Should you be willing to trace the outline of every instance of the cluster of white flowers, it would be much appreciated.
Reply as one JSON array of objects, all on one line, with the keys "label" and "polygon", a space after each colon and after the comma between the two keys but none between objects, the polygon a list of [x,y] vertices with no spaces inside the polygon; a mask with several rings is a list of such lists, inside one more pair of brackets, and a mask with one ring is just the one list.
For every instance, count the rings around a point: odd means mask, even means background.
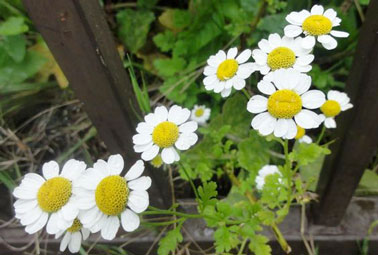
[{"label": "cluster of white flowers", "polygon": [[[221,50],[215,55],[210,57],[204,70],[205,77],[203,81],[206,89],[219,93],[224,97],[230,95],[232,87],[239,91],[245,87],[245,81],[254,71],[259,71],[264,77],[257,85],[258,90],[266,96],[254,95],[247,104],[247,110],[256,115],[250,125],[261,134],[266,136],[272,134],[277,137],[288,139],[296,139],[300,142],[311,143],[312,139],[305,134],[305,130],[316,128],[323,123],[328,128],[336,127],[334,117],[343,111],[352,107],[346,94],[338,91],[328,91],[328,101],[323,91],[310,89],[312,81],[311,77],[307,74],[312,68],[311,64],[314,59],[313,50],[316,40],[326,49],[334,49],[337,45],[337,41],[332,37],[347,37],[349,33],[333,30],[333,27],[339,26],[341,21],[333,9],[326,10],[320,5],[314,5],[310,12],[306,10],[291,13],[285,18],[290,24],[285,27],[283,38],[278,34],[270,34],[267,39],[259,40],[258,49],[250,50],[245,50],[237,57],[237,48],[231,48],[226,53]],[[251,56],[256,62],[247,62]],[[322,114],[317,113],[320,109]]]},{"label": "cluster of white flowers", "polygon": [[89,169],[84,162],[72,159],[65,163],[60,173],[58,162],[52,161],[44,164],[42,168],[43,177],[33,172],[25,175],[20,185],[14,190],[13,194],[17,199],[14,205],[16,216],[20,221],[22,225],[26,226],[25,231],[30,234],[36,233],[45,227],[48,234],[55,234],[55,239],[63,236],[60,247],[61,252],[68,247],[69,251],[74,253],[79,251],[82,240],[87,239],[90,234],[101,231],[101,236],[105,239],[110,240],[114,238],[120,226],[127,232],[133,231],[138,228],[140,221],[138,214],[146,210],[149,204],[149,196],[146,190],[151,186],[151,177],[141,176],[144,170],[144,163],[140,160],[136,162],[124,176],[120,175],[124,167],[123,158],[119,155],[111,155],[107,161],[99,160]]}]

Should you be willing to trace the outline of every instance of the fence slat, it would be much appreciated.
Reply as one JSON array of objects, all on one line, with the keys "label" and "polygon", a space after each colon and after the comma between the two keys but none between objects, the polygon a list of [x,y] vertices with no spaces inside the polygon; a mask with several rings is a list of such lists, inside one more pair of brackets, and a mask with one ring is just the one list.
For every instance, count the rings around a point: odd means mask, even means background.
[{"label": "fence slat", "polygon": [[327,158],[320,176],[318,184],[317,191],[320,197],[320,203],[313,206],[312,211],[315,223],[325,225],[334,226],[339,224],[353,195],[358,184],[365,169],[371,161],[378,144],[378,33],[378,1],[370,1],[365,21],[360,32],[359,39],[351,71],[347,82],[346,91],[351,98],[354,108],[342,114],[338,120],[338,127],[335,133],[336,142],[331,147],[332,155]]},{"label": "fence slat", "polygon": [[[67,78],[77,98],[84,103],[84,109],[97,129],[100,136],[111,153],[121,153],[125,158],[125,169],[131,166],[139,157],[133,152],[132,136],[135,132],[136,116],[134,111],[138,109],[129,78],[123,67],[110,30],[106,22],[103,11],[98,0],[23,0],[24,6],[37,29],[43,37]],[[169,198],[168,183],[164,174],[147,170],[148,174],[153,178],[153,185],[150,190],[151,200],[156,205],[162,205],[164,196]]]}]

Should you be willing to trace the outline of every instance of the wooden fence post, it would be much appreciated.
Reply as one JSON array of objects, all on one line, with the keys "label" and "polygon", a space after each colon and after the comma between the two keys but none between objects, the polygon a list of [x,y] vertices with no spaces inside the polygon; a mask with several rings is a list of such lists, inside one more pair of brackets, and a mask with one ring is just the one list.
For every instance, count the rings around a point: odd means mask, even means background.
[{"label": "wooden fence post", "polygon": [[320,203],[314,205],[312,209],[315,224],[334,226],[340,223],[364,171],[372,159],[378,143],[378,20],[377,16],[378,12],[378,0],[372,0],[369,5],[365,21],[361,30],[354,60],[346,86],[346,91],[355,107],[342,114],[338,120],[338,127],[335,133],[336,142],[331,147],[332,155],[327,158],[320,175],[317,191],[320,197]]},{"label": "wooden fence post", "polygon": [[[135,134],[136,116],[134,111],[138,109],[130,80],[122,65],[120,57],[116,49],[112,34],[106,22],[103,11],[98,0],[23,0],[24,6],[37,29],[42,35],[48,46],[70,83],[71,87],[80,101],[84,103],[84,109],[97,129],[100,136],[111,153],[121,153],[125,159],[125,169],[129,168],[139,157],[133,150],[132,135]],[[153,184],[150,190],[150,200],[152,204],[160,206],[169,204],[168,182],[163,173],[149,170],[149,165],[147,162],[147,174],[151,176]]]}]

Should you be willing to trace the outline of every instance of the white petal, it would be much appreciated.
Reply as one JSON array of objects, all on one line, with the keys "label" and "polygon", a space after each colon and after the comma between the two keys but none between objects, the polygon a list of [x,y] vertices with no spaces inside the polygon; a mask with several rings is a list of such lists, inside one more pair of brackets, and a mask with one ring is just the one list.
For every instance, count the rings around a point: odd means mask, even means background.
[{"label": "white petal", "polygon": [[40,230],[46,225],[48,218],[48,214],[46,213],[42,213],[39,219],[33,223],[27,226],[26,225],[25,231],[29,234],[33,234]]},{"label": "white petal", "polygon": [[259,127],[258,131],[263,135],[265,136],[271,134],[273,132],[276,125],[277,119],[272,116],[269,114],[264,120]]},{"label": "white petal", "polygon": [[242,64],[246,62],[250,58],[252,53],[251,50],[247,49],[245,50],[239,54],[239,55],[236,59],[236,61],[240,64]]},{"label": "white petal", "polygon": [[[336,48],[337,46],[337,41],[332,37],[328,35],[323,35],[322,37],[321,35],[322,39],[322,40],[326,41],[325,42],[321,42],[323,47],[328,50],[331,50]],[[320,39],[320,36],[318,39],[319,43],[321,38]],[[324,39],[325,38],[327,39]]]},{"label": "white petal", "polygon": [[310,75],[302,74],[295,88],[294,87],[294,91],[301,95],[306,92],[310,88],[312,80]]},{"label": "white petal", "polygon": [[149,197],[147,192],[138,190],[139,191],[133,190],[135,191],[131,191],[129,195],[129,199],[127,204],[134,212],[139,213],[140,213],[146,210],[149,204]]},{"label": "white petal", "polygon": [[96,168],[98,172],[101,173],[102,176],[106,176],[110,175],[110,170],[108,166],[107,162],[101,159],[99,159],[94,163],[93,167],[95,170]]},{"label": "white petal", "polygon": [[20,199],[36,199],[37,194],[37,190],[33,190],[21,187],[21,186],[17,187],[16,187],[13,192],[13,196]]},{"label": "white petal", "polygon": [[36,199],[31,200],[27,200],[19,199],[14,204],[16,214],[17,213],[25,213],[29,211],[30,211],[35,208],[38,204]]},{"label": "white petal", "polygon": [[146,161],[149,161],[156,157],[156,156],[159,152],[159,147],[157,145],[153,145],[153,146],[149,148],[149,149],[145,151],[141,154],[141,158]]},{"label": "white petal", "polygon": [[168,147],[170,148],[164,148],[162,151],[161,155],[163,162],[167,164],[171,164],[173,163],[175,158],[174,149],[173,147]]},{"label": "white petal", "polygon": [[328,35],[321,35],[319,36],[318,37],[318,41],[323,44],[324,42],[325,44],[328,43],[333,39],[332,36]]},{"label": "white petal", "polygon": [[218,69],[212,66],[206,66],[203,73],[205,76],[212,76],[216,74],[217,70]]},{"label": "white petal", "polygon": [[302,73],[309,72],[312,68],[312,66],[310,65],[303,65],[295,64],[294,63],[293,68],[296,70],[300,72],[304,72]]},{"label": "white petal", "polygon": [[42,168],[43,176],[47,179],[54,178],[52,177],[57,177],[59,174],[59,166],[57,162],[55,161],[52,161],[45,163]]},{"label": "white petal", "polygon": [[231,88],[227,89],[225,87],[225,89],[221,91],[221,95],[223,98],[228,97],[231,93],[232,89]]},{"label": "white petal", "polygon": [[107,160],[108,166],[112,175],[119,175],[122,171],[124,167],[124,161],[121,155],[119,154],[115,154],[117,155],[111,155],[108,160],[108,162]]},{"label": "white petal", "polygon": [[262,80],[257,84],[258,90],[267,95],[269,95],[273,94],[276,90],[274,86],[271,82],[264,80]]},{"label": "white petal", "polygon": [[306,129],[316,128],[319,125],[318,120],[318,115],[312,111],[304,109],[303,109],[294,117],[297,124],[303,128]]},{"label": "white petal", "polygon": [[196,131],[198,127],[198,123],[194,121],[190,121],[185,123],[180,126],[179,127],[179,131],[183,133],[190,133]]},{"label": "white petal", "polygon": [[157,125],[159,123],[159,119],[154,113],[151,113],[147,114],[144,118],[146,123],[151,126],[153,127]]},{"label": "white petal", "polygon": [[311,14],[314,15],[323,15],[324,11],[324,10],[323,6],[319,5],[314,5],[311,9]]},{"label": "white petal", "polygon": [[284,136],[284,138],[288,139],[292,139],[296,136],[297,132],[297,127],[294,121],[295,120],[289,119],[287,123],[288,124],[288,128],[287,132]]},{"label": "white petal", "polygon": [[349,33],[341,31],[332,30],[330,33],[331,35],[336,37],[345,38],[349,36]]},{"label": "white petal", "polygon": [[305,135],[300,139],[298,140],[301,142],[309,144],[312,143],[312,140],[309,136]]},{"label": "white petal", "polygon": [[234,86],[233,86],[236,90],[240,90],[244,88],[246,84],[245,80],[243,79],[241,79],[237,77],[235,77],[234,80]]},{"label": "white petal", "polygon": [[267,110],[267,105],[268,99],[260,95],[255,95],[248,101],[247,106],[247,110],[252,113],[260,113]]},{"label": "white petal", "polygon": [[84,212],[81,212],[82,217],[80,217],[80,220],[83,225],[94,225],[90,223],[93,223],[96,219],[100,218],[99,215],[102,212],[96,207],[91,208],[91,209]]},{"label": "white petal", "polygon": [[329,9],[327,9],[324,13],[323,15],[328,18],[328,19],[332,21],[337,15],[336,11],[335,11],[331,8]]},{"label": "white petal", "polygon": [[267,54],[262,51],[263,50],[256,49],[254,51],[253,49],[252,55],[255,60],[257,64],[262,65],[266,64],[267,62]]},{"label": "white petal", "polygon": [[106,219],[106,223],[104,226],[101,230],[101,236],[106,240],[110,240],[114,239],[117,233],[120,226],[120,222],[118,218],[118,216],[109,216],[107,220]]},{"label": "white petal", "polygon": [[153,142],[151,141],[150,143],[142,145],[134,145],[133,148],[135,152],[140,153],[145,151],[149,149],[153,146]]},{"label": "white petal", "polygon": [[271,115],[267,112],[265,112],[260,114],[259,114],[255,116],[252,120],[251,125],[254,129],[258,130],[258,129],[261,125],[268,117],[267,115]]},{"label": "white petal", "polygon": [[321,107],[324,103],[326,101],[325,96],[323,92],[319,90],[310,90],[301,95],[302,103],[302,104],[305,108],[314,109]]},{"label": "white petal", "polygon": [[209,76],[208,76],[204,78],[203,82],[205,86],[209,86],[212,85],[218,81],[218,79],[216,75],[214,74]]},{"label": "white petal", "polygon": [[71,239],[71,234],[70,232],[66,232],[62,240],[61,241],[60,246],[60,250],[61,252],[65,251],[65,250],[67,247]]},{"label": "white petal", "polygon": [[194,133],[185,133],[181,134],[175,144],[176,148],[177,148],[180,150],[186,150],[188,149],[197,142],[198,138],[198,136]]},{"label": "white petal", "polygon": [[275,48],[281,45],[281,36],[280,38],[279,34],[275,33],[274,34],[270,34],[268,38],[268,41],[272,48]]},{"label": "white petal", "polygon": [[99,231],[104,228],[104,227],[107,222],[108,216],[102,213],[98,215],[100,215],[100,217],[90,228],[88,227],[92,233],[95,233]]},{"label": "white petal", "polygon": [[175,123],[176,125],[180,125],[189,119],[190,115],[190,110],[186,109],[187,108],[182,108],[176,105],[175,105],[170,108],[168,117],[168,121]]},{"label": "white petal", "polygon": [[139,178],[128,182],[128,187],[132,190],[147,190],[151,185],[151,178],[147,176],[143,176]]},{"label": "white petal", "polygon": [[312,49],[315,45],[315,38],[316,37],[312,36],[309,35],[304,38],[303,38],[301,42],[301,46],[306,49]]},{"label": "white petal", "polygon": [[278,119],[276,124],[274,128],[274,135],[277,137],[282,137],[287,133],[288,129],[288,124],[289,124],[287,119]]},{"label": "white petal", "polygon": [[225,52],[223,50],[219,50],[216,55],[217,58],[221,60],[219,61],[223,61],[226,60],[227,57]]},{"label": "white petal", "polygon": [[81,229],[83,240],[85,240],[89,237],[90,233],[90,231],[88,229],[84,228]]},{"label": "white petal", "polygon": [[259,41],[258,46],[263,52],[268,53],[272,50],[272,48],[269,43],[268,40],[264,39],[263,39]]},{"label": "white petal", "polygon": [[77,216],[79,212],[79,209],[78,209],[73,201],[69,201],[66,205],[63,206],[61,210],[61,214],[63,215],[64,220],[69,221],[73,221]]},{"label": "white petal", "polygon": [[227,59],[234,59],[236,57],[237,53],[238,52],[236,47],[232,47],[234,48],[230,48],[227,53]]},{"label": "white petal", "polygon": [[159,122],[162,122],[167,120],[168,115],[168,111],[166,107],[164,106],[158,106],[160,107],[156,107],[154,113],[157,118],[158,118]]},{"label": "white petal", "polygon": [[139,227],[140,223],[140,221],[139,216],[132,211],[128,209],[126,209],[121,215],[121,222],[123,229],[127,232],[131,232],[135,230]]},{"label": "white petal", "polygon": [[324,122],[325,126],[328,128],[336,128],[336,123],[334,118],[330,117],[328,118],[326,118]]},{"label": "white petal", "polygon": [[215,93],[219,93],[225,89],[225,86],[226,82],[222,81],[220,82],[214,87],[214,91]]},{"label": "white petal", "polygon": [[68,160],[64,165],[62,169],[61,176],[68,179],[72,181],[76,179],[83,173],[86,168],[86,164],[82,161],[74,160],[76,159],[70,159],[72,160]]},{"label": "white petal", "polygon": [[208,65],[212,67],[217,68],[218,66],[223,60],[221,60],[221,59],[214,55],[212,55],[212,57],[211,55],[207,61]]},{"label": "white petal", "polygon": [[258,69],[262,75],[264,75],[268,74],[271,69],[270,68],[268,65],[265,65],[258,68]]},{"label": "white petal", "polygon": [[46,230],[48,234],[55,234],[59,232],[61,230],[58,227],[57,222],[59,221],[59,217],[57,213],[53,213],[51,214],[46,227]]},{"label": "white petal", "polygon": [[292,12],[288,15],[286,16],[286,20],[290,23],[294,25],[296,25],[301,26],[303,22],[310,14],[307,10],[303,10],[300,12]]},{"label": "white petal", "polygon": [[256,72],[255,64],[253,63],[247,63],[240,65],[236,74],[238,78],[245,79],[249,77],[255,70]]},{"label": "white petal", "polygon": [[44,212],[41,210],[39,206],[37,206],[30,211],[25,213],[23,217],[21,219],[21,224],[25,226],[33,223],[37,221],[41,216]]},{"label": "white petal", "polygon": [[342,111],[345,111],[353,107],[353,105],[349,103],[348,104],[342,105],[341,108]]},{"label": "white petal", "polygon": [[41,176],[37,174],[33,173],[27,173],[24,177],[24,179],[31,179],[37,183],[37,184],[42,185],[45,181],[45,179]]},{"label": "white petal", "polygon": [[286,27],[285,25],[284,32],[285,36],[290,37],[294,37],[299,36],[302,32],[302,28],[296,25],[287,25]]},{"label": "white petal", "polygon": [[80,233],[81,232],[75,232],[71,234],[71,239],[68,246],[69,250],[71,253],[75,253],[79,252],[81,245],[81,241],[82,237]]},{"label": "white petal", "polygon": [[139,177],[143,173],[145,166],[144,167],[144,162],[142,160],[138,160],[130,169],[126,174],[125,176],[126,180],[130,181],[135,179]]},{"label": "white petal", "polygon": [[152,140],[152,136],[148,134],[149,135],[145,134],[137,134],[132,137],[133,141],[134,144],[139,145],[144,145],[150,143]]},{"label": "white petal", "polygon": [[311,63],[314,59],[314,55],[310,54],[309,55],[305,55],[297,58],[295,63],[301,65],[307,65]]},{"label": "white petal", "polygon": [[137,126],[136,131],[141,134],[147,134],[147,135],[151,134],[153,130],[153,126],[150,125],[145,122],[140,122]]}]

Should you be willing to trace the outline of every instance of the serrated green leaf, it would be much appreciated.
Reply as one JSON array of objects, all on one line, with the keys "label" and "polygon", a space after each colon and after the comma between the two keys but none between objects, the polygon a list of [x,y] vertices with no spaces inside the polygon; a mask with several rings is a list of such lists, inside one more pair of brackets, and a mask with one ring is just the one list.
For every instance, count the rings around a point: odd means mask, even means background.
[{"label": "serrated green leaf", "polygon": [[215,205],[217,201],[215,198],[217,196],[217,192],[216,187],[217,189],[217,184],[214,182],[205,182],[203,185],[198,188],[198,192],[199,196],[200,199],[199,204],[200,209],[202,210],[208,206],[215,206]]},{"label": "serrated green leaf", "polygon": [[179,226],[172,230],[168,232],[167,233],[159,242],[158,255],[168,255],[169,253],[174,251],[178,244],[179,243],[183,241],[183,237],[180,231],[181,231],[181,225],[179,225]]},{"label": "serrated green leaf", "polygon": [[267,237],[260,235],[255,235],[248,240],[250,240],[248,248],[253,252],[254,252],[255,255],[270,255],[271,253],[271,247],[267,244],[269,240]]},{"label": "serrated green leaf", "polygon": [[154,65],[158,71],[160,75],[164,77],[171,76],[180,71],[186,66],[186,62],[185,59],[177,57],[175,58],[157,59],[154,61]]},{"label": "serrated green leaf", "polygon": [[129,50],[135,54],[139,49],[143,47],[146,41],[147,37],[150,27],[150,25],[155,19],[154,13],[146,10],[138,10],[126,9],[117,13],[116,17],[118,28],[118,35],[121,40],[125,45],[127,50]]},{"label": "serrated green leaf", "polygon": [[164,33],[160,33],[153,37],[153,40],[157,47],[159,47],[161,51],[166,52],[167,52],[172,49],[175,43],[176,39],[174,34],[170,30],[166,30]]},{"label": "serrated green leaf", "polygon": [[217,253],[221,253],[230,251],[232,248],[236,247],[239,242],[239,240],[237,234],[230,232],[229,228],[225,227],[227,226],[222,226],[216,230],[214,234],[215,244],[216,249]]},{"label": "serrated green leaf", "polygon": [[309,144],[303,143],[299,143],[299,145],[298,146],[294,148],[293,152],[290,153],[290,159],[297,161],[300,166],[304,166],[309,164],[313,162],[318,159],[321,155],[326,155],[330,154],[330,150],[328,148],[318,145],[314,143]]},{"label": "serrated green leaf", "polygon": [[20,62],[23,60],[26,53],[26,42],[25,38],[21,35],[15,35],[11,36],[4,36],[0,41],[0,47],[3,47],[4,49],[11,58],[16,62]]}]

